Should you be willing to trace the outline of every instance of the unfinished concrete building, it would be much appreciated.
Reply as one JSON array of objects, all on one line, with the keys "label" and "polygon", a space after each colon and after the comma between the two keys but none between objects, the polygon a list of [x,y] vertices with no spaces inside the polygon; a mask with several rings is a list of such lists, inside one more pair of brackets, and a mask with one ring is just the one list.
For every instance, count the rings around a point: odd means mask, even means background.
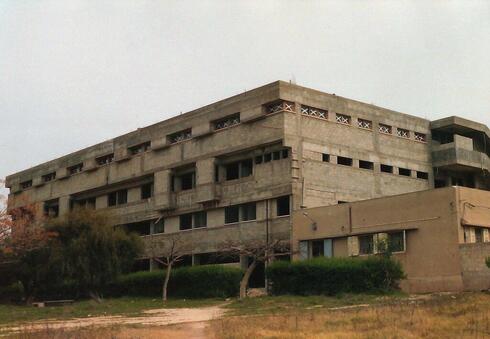
[{"label": "unfinished concrete building", "polygon": [[[489,189],[489,128],[481,124],[456,117],[432,121],[280,81],[277,81],[70,154],[6,177],[10,189],[9,208],[14,208],[27,201],[36,202],[45,214],[56,217],[78,206],[105,210],[115,217],[115,223],[139,233],[147,242],[179,231],[194,243],[193,247],[186,264],[203,264],[218,260],[213,255],[221,241],[232,238],[265,238],[267,233],[272,237],[291,238],[292,226],[291,212],[298,209],[337,204],[430,189],[434,187],[455,185]],[[141,260],[142,268],[147,269],[152,265],[148,260]]]}]

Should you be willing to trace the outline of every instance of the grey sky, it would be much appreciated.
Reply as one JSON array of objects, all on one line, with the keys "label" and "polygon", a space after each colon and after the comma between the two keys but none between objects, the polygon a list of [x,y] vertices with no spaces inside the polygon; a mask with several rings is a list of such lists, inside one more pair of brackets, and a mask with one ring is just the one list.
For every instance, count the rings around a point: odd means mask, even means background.
[{"label": "grey sky", "polygon": [[68,1],[38,1],[0,0],[0,118],[2,129],[0,133],[0,177],[135,129],[278,79],[286,80],[295,79],[298,84],[431,119],[456,115],[490,124],[490,1],[228,1]]}]

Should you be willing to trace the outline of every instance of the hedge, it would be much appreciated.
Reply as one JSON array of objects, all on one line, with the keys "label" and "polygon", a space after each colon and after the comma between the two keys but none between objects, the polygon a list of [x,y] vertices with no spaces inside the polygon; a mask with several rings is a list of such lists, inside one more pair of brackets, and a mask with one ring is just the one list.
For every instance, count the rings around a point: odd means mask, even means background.
[{"label": "hedge", "polygon": [[333,295],[341,293],[354,293],[384,291],[396,289],[399,280],[405,277],[400,263],[390,258],[382,257],[370,257],[365,259],[361,258],[317,258],[309,260],[293,262],[292,263],[279,261],[274,263],[268,267],[267,274],[271,284],[271,292],[275,295],[289,294],[294,295]]},{"label": "hedge", "polygon": [[[168,296],[178,298],[223,298],[237,296],[239,289],[239,285],[243,272],[240,268],[228,267],[220,265],[202,265],[204,266],[183,267],[172,270],[168,288]],[[138,272],[121,276],[114,282],[109,285],[108,289],[105,293],[105,296],[115,297],[124,296],[145,296],[158,298],[162,296],[162,289],[165,272],[157,269],[156,271]]]}]

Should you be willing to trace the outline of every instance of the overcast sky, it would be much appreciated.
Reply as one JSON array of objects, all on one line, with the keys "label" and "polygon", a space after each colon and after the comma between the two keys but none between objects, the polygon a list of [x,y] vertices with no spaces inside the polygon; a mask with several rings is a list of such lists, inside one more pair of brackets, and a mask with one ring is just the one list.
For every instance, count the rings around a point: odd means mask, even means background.
[{"label": "overcast sky", "polygon": [[100,1],[40,1],[0,0],[0,177],[32,166],[104,140],[276,80],[295,80],[298,84],[430,119],[456,115],[490,124],[490,1],[257,1]]}]

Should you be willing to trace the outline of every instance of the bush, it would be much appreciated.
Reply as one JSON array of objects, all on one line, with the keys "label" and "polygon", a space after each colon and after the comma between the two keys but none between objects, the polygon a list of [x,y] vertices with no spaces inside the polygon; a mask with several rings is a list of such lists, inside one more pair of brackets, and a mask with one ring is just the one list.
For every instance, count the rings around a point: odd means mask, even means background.
[{"label": "bush", "polygon": [[[228,267],[220,265],[204,265],[200,266],[186,267],[174,269],[171,274],[168,289],[168,293],[169,297],[180,298],[224,298],[234,296],[238,294],[239,284],[243,273],[241,269],[233,267]],[[105,294],[107,296],[117,297],[122,296],[142,296],[162,298],[162,288],[165,272],[160,270],[149,272],[139,272],[120,276],[114,283],[110,284],[108,289]]]},{"label": "bush", "polygon": [[275,262],[267,268],[267,275],[271,282],[272,293],[276,295],[286,294],[299,295],[333,295],[341,293],[354,293],[384,291],[395,289],[399,280],[405,277],[400,263],[390,258],[382,257],[370,257],[365,259],[357,258],[319,258],[303,261],[291,262]]}]

